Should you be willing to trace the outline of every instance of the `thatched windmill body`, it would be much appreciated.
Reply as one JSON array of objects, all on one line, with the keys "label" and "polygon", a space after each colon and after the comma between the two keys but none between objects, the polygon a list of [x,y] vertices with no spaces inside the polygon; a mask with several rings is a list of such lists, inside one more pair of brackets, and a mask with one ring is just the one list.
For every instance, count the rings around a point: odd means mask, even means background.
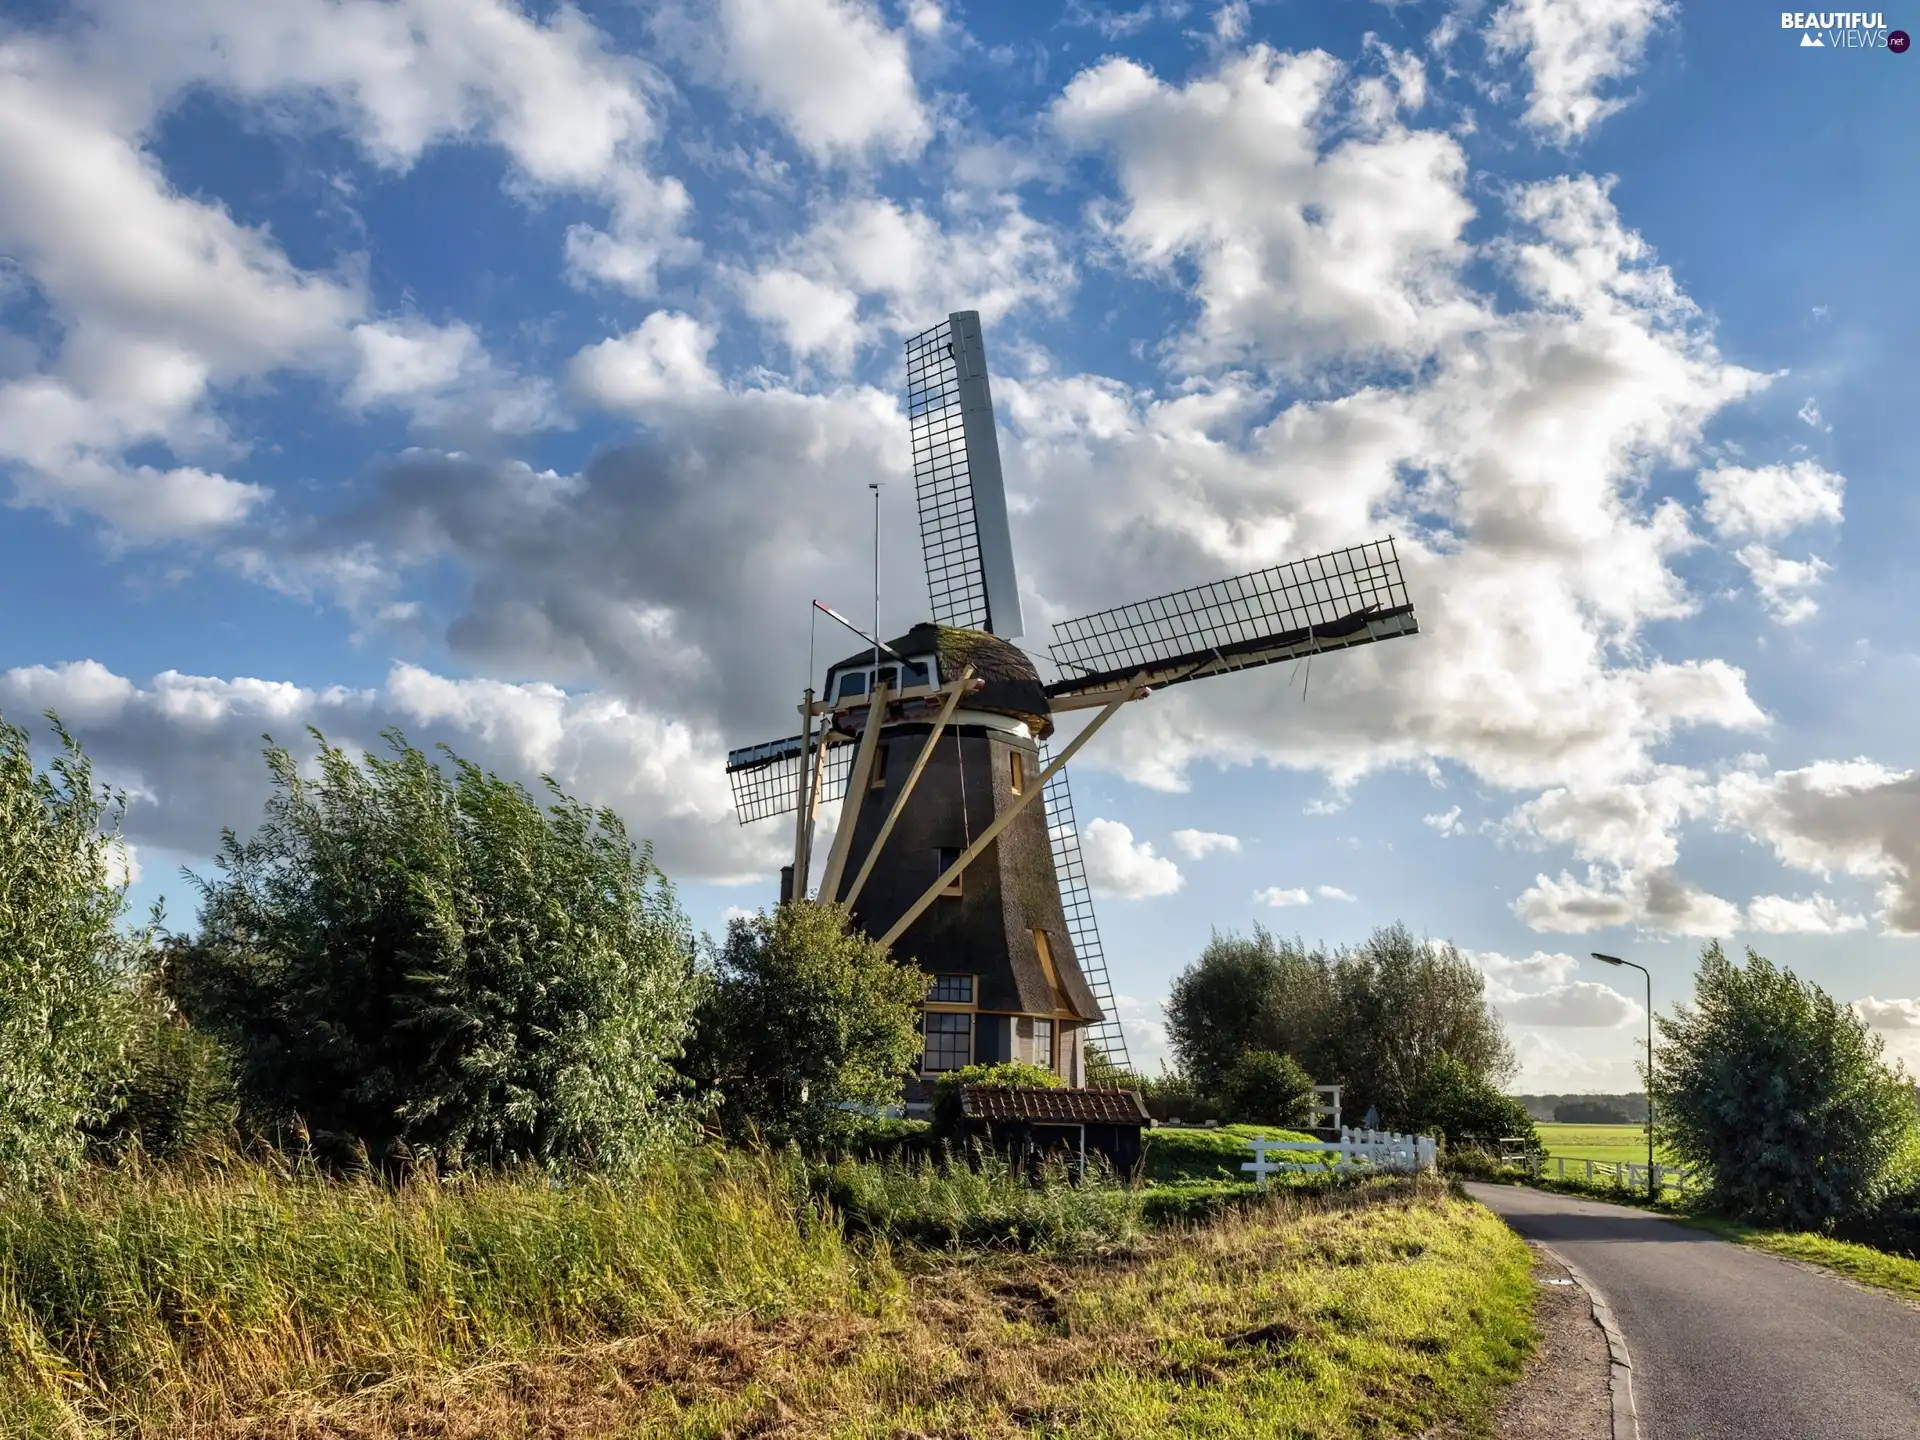
[{"label": "thatched windmill body", "polygon": [[[857,923],[929,974],[922,1079],[970,1063],[1014,1058],[1044,1065],[1079,1084],[1085,1041],[1125,1064],[1126,1044],[1114,1011],[1064,766],[1122,706],[1156,688],[1418,632],[1390,538],[1054,624],[1048,652],[1061,677],[1048,683],[1014,641],[1023,625],[978,313],[961,312],[907,343],[907,396],[917,500],[933,619],[888,642],[869,635],[864,649],[829,667],[820,690],[805,693],[801,734],[731,752],[728,767],[742,824],[789,812],[795,814],[795,864],[783,876],[783,897],[812,894],[848,904]],[[837,831],[814,890],[813,825],[820,805],[839,802]],[[1056,757],[1048,752],[1056,715],[1081,708],[1097,712]]]}]

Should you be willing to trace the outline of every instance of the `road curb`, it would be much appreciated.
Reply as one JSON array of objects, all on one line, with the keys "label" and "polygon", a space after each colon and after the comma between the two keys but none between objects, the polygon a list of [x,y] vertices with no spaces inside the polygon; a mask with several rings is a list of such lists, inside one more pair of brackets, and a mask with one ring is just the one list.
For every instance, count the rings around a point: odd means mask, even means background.
[{"label": "road curb", "polygon": [[1535,1246],[1562,1267],[1588,1297],[1592,1318],[1602,1331],[1608,1347],[1610,1366],[1609,1383],[1612,1440],[1638,1440],[1639,1434],[1637,1411],[1632,1385],[1632,1364],[1627,1345],[1604,1296],[1578,1267],[1550,1246],[1536,1241]]}]

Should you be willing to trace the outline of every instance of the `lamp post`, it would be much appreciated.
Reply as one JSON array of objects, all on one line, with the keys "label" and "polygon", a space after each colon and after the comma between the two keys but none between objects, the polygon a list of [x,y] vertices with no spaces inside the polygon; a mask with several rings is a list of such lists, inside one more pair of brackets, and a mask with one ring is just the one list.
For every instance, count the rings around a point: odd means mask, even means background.
[{"label": "lamp post", "polygon": [[1652,1074],[1653,1070],[1651,977],[1645,967],[1618,957],[1591,951],[1592,958],[1615,967],[1628,967],[1640,970],[1646,982],[1647,1048],[1648,1065],[1646,1073],[1647,1093],[1647,1115],[1646,1120],[1648,1155],[1649,1198],[1657,1202],[1659,1197],[1654,1167],[1653,1105],[1651,1091]]}]

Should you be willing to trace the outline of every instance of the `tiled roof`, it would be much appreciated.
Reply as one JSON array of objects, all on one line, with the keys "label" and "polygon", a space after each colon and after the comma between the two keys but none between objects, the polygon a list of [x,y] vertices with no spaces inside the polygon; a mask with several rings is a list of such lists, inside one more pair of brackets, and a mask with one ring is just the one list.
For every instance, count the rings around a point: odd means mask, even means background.
[{"label": "tiled roof", "polygon": [[966,1117],[990,1121],[1026,1120],[1062,1124],[1100,1124],[1145,1125],[1149,1118],[1137,1091],[1109,1088],[1068,1089],[967,1086],[962,1090],[962,1109]]}]

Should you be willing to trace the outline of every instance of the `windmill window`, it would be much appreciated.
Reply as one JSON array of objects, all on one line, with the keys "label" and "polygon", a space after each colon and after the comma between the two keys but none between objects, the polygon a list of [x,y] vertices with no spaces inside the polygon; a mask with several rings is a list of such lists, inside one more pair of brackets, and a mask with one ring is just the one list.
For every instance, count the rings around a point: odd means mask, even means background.
[{"label": "windmill window", "polygon": [[972,1016],[964,1013],[928,1012],[924,1015],[924,1044],[922,1062],[922,1073],[941,1073],[961,1069],[971,1063],[972,1039]]},{"label": "windmill window", "polygon": [[884,789],[886,777],[886,763],[889,746],[883,741],[876,741],[869,784],[870,789]]},{"label": "windmill window", "polygon": [[897,667],[889,665],[882,667],[878,670],[875,684],[877,690],[879,683],[885,683],[890,690],[897,690],[899,686],[899,672]]},{"label": "windmill window", "polygon": [[974,996],[974,977],[969,974],[941,974],[934,977],[927,997],[929,1003],[972,1004]]},{"label": "windmill window", "polygon": [[[944,875],[949,868],[957,862],[963,852],[957,848],[942,847],[937,850],[938,873]],[[962,884],[964,876],[963,872],[954,876],[940,892],[944,896],[960,896],[962,892]]]},{"label": "windmill window", "polygon": [[862,671],[845,673],[839,682],[838,697],[843,700],[851,697],[864,695],[866,691],[866,674]]},{"label": "windmill window", "polygon": [[1009,781],[1011,793],[1017,795],[1022,793],[1024,784],[1024,756],[1019,750],[1009,750]]},{"label": "windmill window", "polygon": [[1037,1019],[1033,1023],[1033,1037],[1032,1044],[1033,1064],[1042,1068],[1052,1070],[1054,1062],[1054,1021]]},{"label": "windmill window", "polygon": [[903,667],[903,683],[906,688],[926,687],[931,684],[929,668],[925,663],[909,661]]}]

